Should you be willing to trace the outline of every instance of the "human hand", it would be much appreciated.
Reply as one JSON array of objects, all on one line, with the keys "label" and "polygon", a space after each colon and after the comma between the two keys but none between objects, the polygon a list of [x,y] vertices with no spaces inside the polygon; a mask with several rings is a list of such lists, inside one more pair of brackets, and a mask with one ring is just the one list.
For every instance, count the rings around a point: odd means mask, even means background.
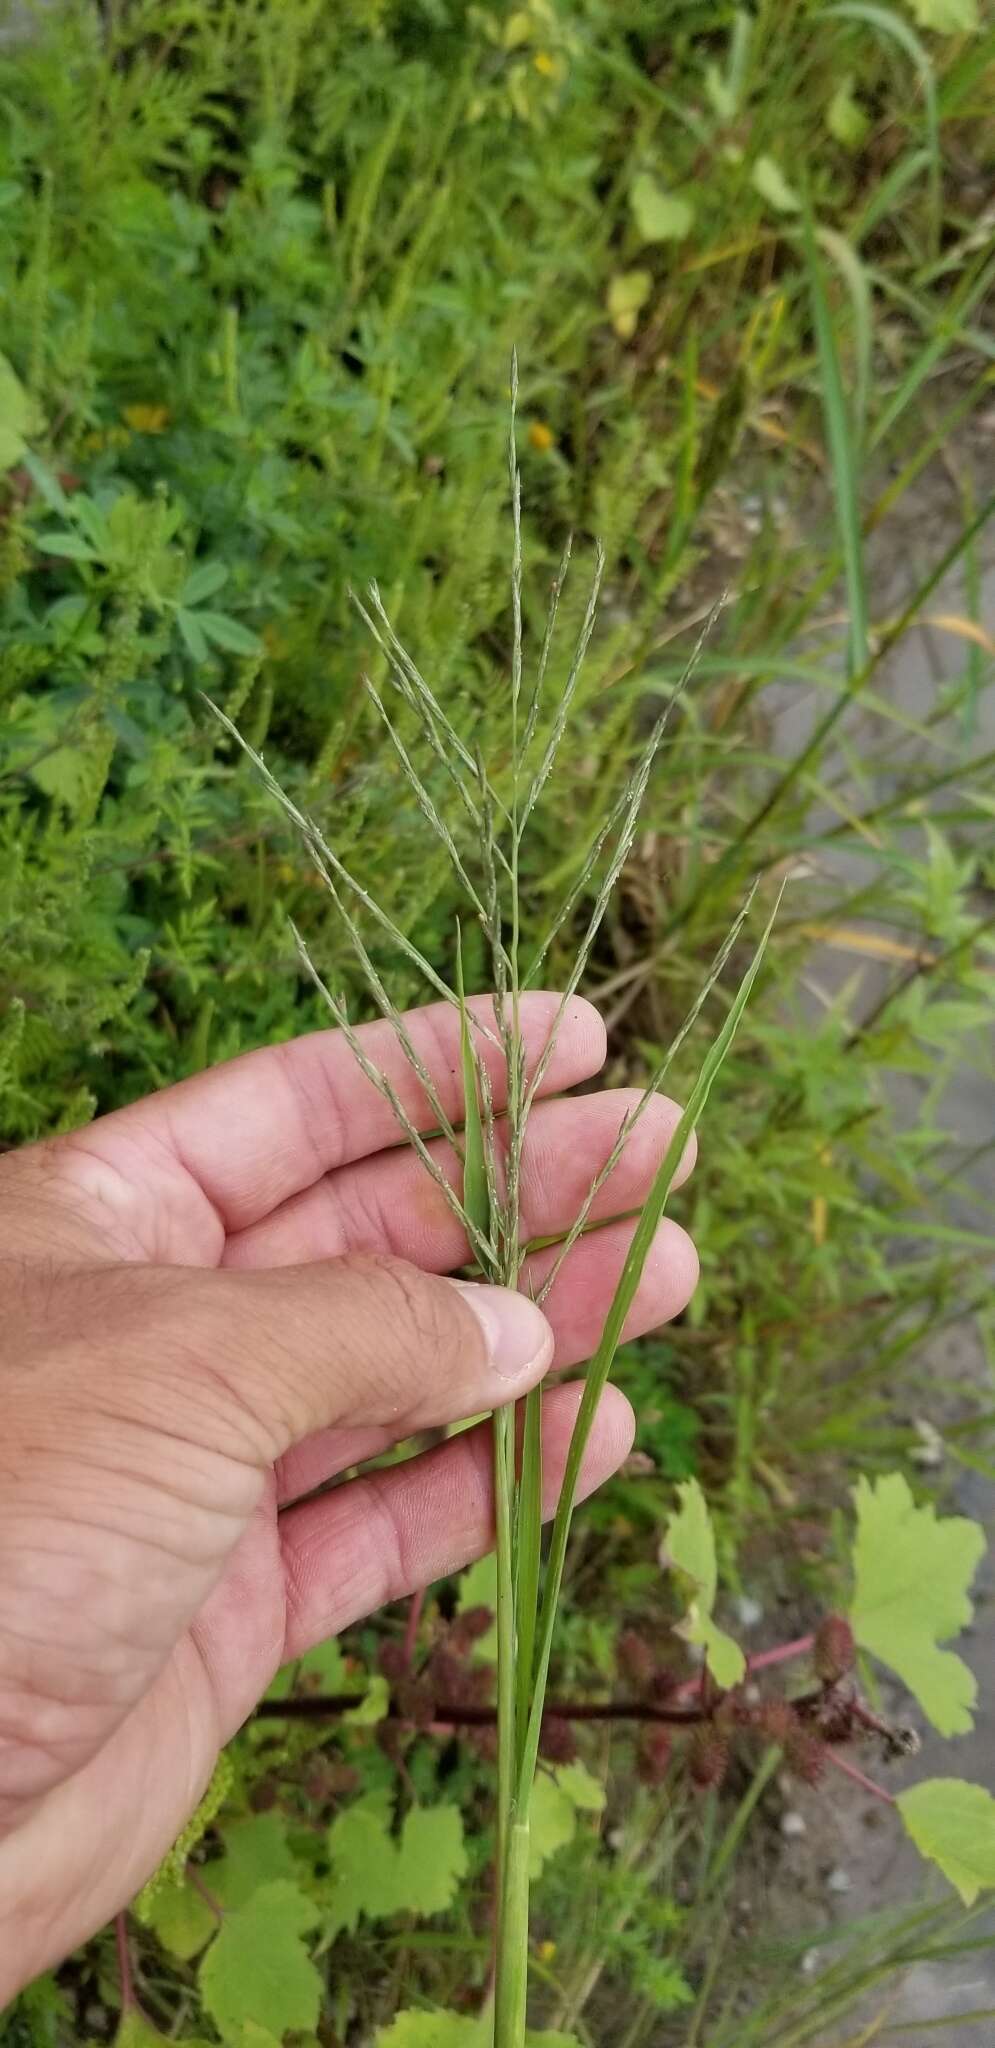
[{"label": "human hand", "polygon": [[[489,1428],[480,1426],[418,1457],[306,1500],[317,1486],[410,1435],[517,1399],[549,1369],[579,1363],[595,1345],[633,1229],[632,1222],[611,1222],[571,1250],[541,1312],[521,1296],[444,1279],[470,1256],[453,1215],[338,1033],[323,1032],[245,1056],[74,1132],[0,1160],[0,1884],[0,2003],[120,1910],[147,1879],[201,1798],[219,1751],[251,1711],[279,1666],[379,1606],[451,1572],[492,1544]],[[530,1238],[565,1232],[614,1142],[631,1095],[615,1091],[538,1103],[529,1124],[522,1173],[522,1216]],[[625,1334],[632,1337],[678,1313],[693,1292],[697,1261],[685,1232],[663,1222]],[[617,1217],[641,1203],[678,1115],[662,1097],[641,1118],[593,1213]],[[590,1005],[570,1003],[543,1091],[548,1096],[590,1078],[604,1062],[604,1029]],[[449,1115],[461,1112],[458,1016],[440,1004],[408,1020]],[[588,1447],[581,1488],[587,1493],[620,1464],[631,1442],[631,1409],[609,1386]],[[547,1506],[554,1504],[580,1391],[564,1385],[543,1403]],[[388,1025],[371,1025],[362,1036],[416,1121],[424,1121],[421,1091]],[[544,1047],[557,999],[534,993],[521,1006],[530,1069]],[[522,1284],[539,1283],[555,1252],[529,1257]],[[482,1044],[500,1109],[502,1061]]]}]

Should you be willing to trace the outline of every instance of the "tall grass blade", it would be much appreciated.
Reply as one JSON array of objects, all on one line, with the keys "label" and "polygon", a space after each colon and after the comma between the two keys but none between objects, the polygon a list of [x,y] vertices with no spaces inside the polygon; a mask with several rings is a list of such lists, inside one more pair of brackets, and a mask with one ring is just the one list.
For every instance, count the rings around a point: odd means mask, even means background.
[{"label": "tall grass blade", "polygon": [[542,1385],[531,1390],[525,1399],[520,1471],[517,1492],[515,1599],[517,1626],[516,1705],[516,1732],[519,1746],[527,1728],[531,1706],[532,1678],[539,1595],[541,1555],[543,1465],[542,1460]]},{"label": "tall grass blade", "polygon": [[663,1216],[681,1158],[735,1037],[767,948],[781,898],[780,894],[719,1033],[707,1053],[695,1085],[660,1166],[638,1221],[596,1352],[589,1367],[569,1449],[554,1521],[538,1633],[538,1649],[532,1707],[519,1767],[518,1794],[520,1800],[534,1777],[557,1607],[578,1480],[585,1451],[601,1394],[607,1381],[654,1236]]},{"label": "tall grass blade", "polygon": [[810,214],[805,213],[804,237],[821,379],[827,439],[830,452],[837,517],[843,558],[849,614],[848,651],[848,676],[860,674],[868,658],[869,620],[857,478],[858,472],[834,328],[826,292],[824,274]]}]

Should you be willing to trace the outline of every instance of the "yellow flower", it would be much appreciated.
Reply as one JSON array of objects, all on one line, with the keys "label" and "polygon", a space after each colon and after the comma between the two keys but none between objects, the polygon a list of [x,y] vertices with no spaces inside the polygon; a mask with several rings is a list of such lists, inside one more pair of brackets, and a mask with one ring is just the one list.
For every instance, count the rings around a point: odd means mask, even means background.
[{"label": "yellow flower", "polygon": [[556,57],[551,53],[545,50],[538,50],[533,57],[534,68],[544,77],[556,80],[561,74],[561,65]]},{"label": "yellow flower", "polygon": [[548,424],[540,420],[534,420],[529,424],[528,437],[531,447],[541,453],[547,453],[556,446],[555,437]]},{"label": "yellow flower", "polygon": [[161,404],[137,403],[123,407],[122,418],[134,432],[155,435],[163,433],[170,421],[170,413],[168,407]]},{"label": "yellow flower", "polygon": [[555,1941],[547,1938],[539,1943],[537,1952],[540,1960],[545,1963],[553,1962],[557,1952],[557,1945]]}]

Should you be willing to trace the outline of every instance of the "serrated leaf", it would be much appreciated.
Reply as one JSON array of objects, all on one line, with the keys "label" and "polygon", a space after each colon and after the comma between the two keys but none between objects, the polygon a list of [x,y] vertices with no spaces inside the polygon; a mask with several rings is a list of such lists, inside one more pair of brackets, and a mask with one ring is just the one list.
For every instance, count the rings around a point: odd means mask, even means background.
[{"label": "serrated leaf", "polygon": [[323,1985],[300,1937],[315,1925],[318,1915],[312,1902],[295,1886],[282,1880],[262,1886],[247,1903],[228,1914],[200,1966],[199,1981],[202,2002],[225,2040],[237,2039],[249,2022],[282,2039],[286,2032],[313,2030],[318,2017]]},{"label": "serrated leaf", "polygon": [[967,1626],[973,1612],[968,1590],[986,1546],[981,1526],[963,1517],[938,1518],[932,1505],[917,1506],[904,1476],[896,1473],[880,1477],[873,1485],[861,1478],[854,1494],[858,1523],[853,1547],[854,1593],[849,1615],[857,1643],[897,1673],[939,1732],[947,1736],[969,1732],[977,1686],[971,1670],[957,1654],[938,1646]]},{"label": "serrated leaf", "polygon": [[262,643],[258,636],[241,622],[222,612],[201,608],[196,613],[197,622],[209,641],[223,650],[245,655],[256,655],[262,651]]},{"label": "serrated leaf", "polygon": [[218,1928],[218,1920],[199,1893],[188,1883],[177,1885],[165,1882],[153,1893],[146,1910],[146,1920],[163,1948],[179,1960],[185,1962],[197,1955]]},{"label": "serrated leaf", "polygon": [[688,1612],[676,1631],[686,1640],[704,1647],[707,1665],[717,1683],[727,1690],[740,1682],[745,1675],[746,1661],[740,1646],[713,1621],[712,1615],[717,1589],[717,1568],[714,1532],[704,1495],[697,1480],[690,1479],[677,1487],[679,1508],[668,1520],[660,1554],[660,1564],[679,1573],[687,1583]]},{"label": "serrated leaf", "polygon": [[467,1856],[464,1844],[462,1815],[457,1807],[445,1804],[429,1808],[413,1806],[405,1817],[390,1879],[393,1889],[395,1911],[410,1911],[427,1916],[447,1910],[454,1900],[460,1881],[466,1873]]},{"label": "serrated leaf", "polygon": [[616,334],[623,340],[631,339],[638,322],[638,315],[649,298],[652,288],[652,276],[649,271],[638,269],[616,274],[610,279],[607,292],[607,308]]},{"label": "serrated leaf", "polygon": [[209,1886],[226,1908],[237,1908],[248,1902],[263,1885],[282,1879],[293,1881],[298,1876],[297,1865],[287,1842],[285,1821],[278,1813],[269,1812],[227,1825],[223,1832],[225,1855],[209,1867]]},{"label": "serrated leaf", "polygon": [[651,173],[643,172],[634,179],[628,197],[639,236],[646,243],[683,239],[690,232],[694,218],[694,207],[685,199],[669,194]]},{"label": "serrated leaf", "polygon": [[967,1906],[972,1906],[980,1891],[995,1888],[995,1800],[985,1787],[957,1779],[939,1778],[920,1782],[898,1795],[896,1802],[907,1831],[922,1855],[937,1864]]},{"label": "serrated leaf", "polygon": [[366,1802],[359,1801],[334,1819],[328,1831],[327,1845],[334,1883],[330,1920],[333,1931],[355,1928],[361,1915],[374,1919],[388,1918],[400,1912],[416,1912],[424,1916],[444,1911],[451,1905],[467,1865],[462,1818],[457,1808],[447,1804],[410,1809],[404,1820],[399,1841],[393,1841],[387,1820]]},{"label": "serrated leaf", "polygon": [[573,1840],[577,1827],[576,1806],[552,1776],[543,1771],[535,1777],[529,1807],[529,1875],[534,1879],[538,1876],[549,1859]]},{"label": "serrated leaf", "polygon": [[941,34],[971,33],[979,28],[979,17],[977,0],[908,0],[911,10],[919,26]]},{"label": "serrated leaf", "polygon": [[756,191],[776,212],[788,214],[800,211],[801,202],[774,159],[768,155],[762,155],[756,161],[751,172],[751,181]]},{"label": "serrated leaf", "polygon": [[600,1813],[604,1810],[606,1799],[604,1787],[581,1762],[576,1761],[557,1766],[554,1773],[557,1784],[578,1811],[590,1813]]}]

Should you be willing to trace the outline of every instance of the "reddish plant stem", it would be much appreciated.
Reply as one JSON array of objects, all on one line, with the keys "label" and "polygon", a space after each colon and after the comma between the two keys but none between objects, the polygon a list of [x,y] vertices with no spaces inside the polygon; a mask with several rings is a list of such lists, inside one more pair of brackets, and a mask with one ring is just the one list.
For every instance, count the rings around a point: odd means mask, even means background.
[{"label": "reddish plant stem", "polygon": [[186,1865],[186,1876],[192,1887],[202,1898],[204,1902],[220,1923],[224,1917],[224,1907],[205,1882],[193,1862]]},{"label": "reddish plant stem", "polygon": [[139,2003],[135,1992],[127,1930],[127,1914],[122,1911],[115,1916],[114,1926],[120,1986],[121,2012],[125,2015],[136,2008]]},{"label": "reddish plant stem", "polygon": [[[704,1709],[695,1707],[663,1706],[644,1700],[572,1701],[552,1701],[547,1703],[546,1713],[551,1717],[575,1721],[599,1722],[619,1719],[680,1725],[697,1723],[705,1717]],[[256,1709],[256,1718],[297,1719],[333,1717],[356,1707],[364,1696],[351,1694],[313,1695],[260,1702]],[[461,1705],[450,1702],[437,1702],[431,1709],[432,1723],[448,1727],[494,1725],[497,1709],[492,1705]],[[405,1720],[392,1702],[388,1718]]]},{"label": "reddish plant stem", "polygon": [[813,1649],[815,1640],[814,1634],[808,1634],[792,1641],[752,1655],[747,1659],[747,1668],[750,1675],[758,1671],[776,1666],[792,1659],[810,1654]]},{"label": "reddish plant stem", "polygon": [[834,1749],[827,1747],[825,1751],[826,1758],[832,1765],[880,1802],[894,1806],[896,1802],[894,1796],[872,1780],[855,1765],[843,1757]]}]

